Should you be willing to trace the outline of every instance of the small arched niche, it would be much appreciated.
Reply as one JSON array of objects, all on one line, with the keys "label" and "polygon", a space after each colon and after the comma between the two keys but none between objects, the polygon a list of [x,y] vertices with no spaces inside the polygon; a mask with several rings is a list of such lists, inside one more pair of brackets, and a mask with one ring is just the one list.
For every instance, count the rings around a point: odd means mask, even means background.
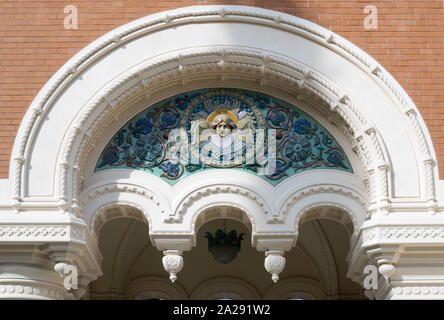
[{"label": "small arched niche", "polygon": [[[161,263],[162,255],[150,242],[148,233],[149,227],[147,222],[141,211],[133,207],[120,205],[114,205],[101,211],[96,217],[94,226],[97,237],[99,248],[102,254],[103,258],[101,267],[103,275],[90,284],[90,290],[89,295],[91,299],[125,299],[128,297],[127,293],[135,279],[145,276],[156,276],[160,277],[165,276]],[[148,290],[159,292],[159,297],[170,296],[157,288],[145,288]],[[136,297],[130,296],[131,299]]]},{"label": "small arched niche", "polygon": [[[292,257],[296,250],[305,257],[312,267],[313,275],[312,279],[317,281],[318,285],[324,292],[324,296],[320,299],[366,299],[360,286],[348,278],[348,257],[352,241],[354,237],[354,228],[352,216],[342,208],[327,205],[313,208],[305,212],[302,216],[299,223],[299,233],[296,246],[290,252],[286,254],[287,260],[286,268],[282,274],[283,279],[292,269],[297,268],[297,260]],[[281,296],[290,297],[292,291],[289,286],[285,291],[280,292]],[[312,290],[301,290],[319,299],[319,294]],[[293,289],[303,289],[305,286],[297,286]],[[292,290],[295,292],[299,290]]]}]

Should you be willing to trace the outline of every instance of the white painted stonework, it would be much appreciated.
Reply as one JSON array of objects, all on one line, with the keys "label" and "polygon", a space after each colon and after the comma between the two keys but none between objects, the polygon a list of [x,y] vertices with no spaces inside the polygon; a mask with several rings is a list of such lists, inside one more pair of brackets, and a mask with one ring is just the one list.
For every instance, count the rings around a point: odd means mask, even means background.
[{"label": "white painted stonework", "polygon": [[[310,22],[285,14],[253,7],[233,6],[197,6],[178,9],[142,18],[112,31],[94,42],[70,59],[48,82],[33,101],[20,126],[12,153],[9,180],[0,180],[0,298],[72,299],[81,297],[87,290],[88,284],[102,275],[102,254],[99,248],[99,231],[103,224],[116,217],[107,217],[108,208],[123,206],[137,208],[133,218],[148,223],[150,241],[158,249],[178,261],[176,273],[172,262],[166,270],[180,280],[180,265],[189,263],[181,254],[195,247],[197,230],[205,222],[228,215],[222,208],[234,208],[240,212],[229,217],[251,227],[251,245],[259,250],[282,257],[297,244],[300,224],[316,218],[335,219],[351,231],[350,250],[347,260],[348,277],[362,285],[365,275],[361,272],[368,263],[378,266],[381,274],[378,289],[365,291],[368,297],[379,299],[444,299],[444,181],[439,180],[435,154],[429,133],[415,105],[398,83],[375,60],[343,38]],[[315,170],[295,175],[273,187],[264,180],[247,173],[228,169],[213,170],[195,174],[173,185],[146,172],[127,170],[107,170],[94,173],[94,167],[101,152],[111,137],[129,120],[148,106],[173,95],[195,89],[217,87],[243,88],[269,94],[299,107],[328,129],[343,148],[353,167],[354,174],[331,170]],[[67,290],[53,267],[58,262],[77,266],[79,274],[78,289]],[[144,283],[164,283],[157,278],[137,282],[128,289],[127,298],[163,297],[165,291],[142,293],[136,290]],[[263,298],[283,297],[285,292],[276,287]],[[302,296],[326,298],[317,288]],[[205,298],[202,292],[215,293],[205,286],[191,298]],[[184,298],[186,294],[179,290],[170,294],[169,298]],[[280,267],[268,265],[275,281]],[[246,290],[246,298],[260,298],[259,294]],[[323,208],[337,208],[339,213],[329,215]],[[242,284],[233,284],[234,291]]]}]

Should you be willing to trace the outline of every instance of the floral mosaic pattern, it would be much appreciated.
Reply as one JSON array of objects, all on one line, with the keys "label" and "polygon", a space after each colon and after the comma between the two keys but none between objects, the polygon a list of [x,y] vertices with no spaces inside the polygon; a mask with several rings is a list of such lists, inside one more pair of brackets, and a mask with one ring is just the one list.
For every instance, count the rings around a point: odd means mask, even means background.
[{"label": "floral mosaic pattern", "polygon": [[[352,173],[353,171],[349,161],[340,146],[326,130],[311,117],[295,107],[278,99],[260,93],[234,89],[205,89],[182,94],[160,102],[142,112],[127,123],[111,140],[102,152],[96,166],[96,171],[114,168],[136,169],[151,172],[169,182],[174,183],[196,172],[226,168],[248,171],[261,177],[274,185],[288,177],[307,170],[324,169],[334,169]],[[227,108],[235,104],[237,112],[252,123],[247,125],[245,121],[242,125],[251,129],[250,145],[241,142],[239,151],[232,154],[230,159],[222,165],[217,165],[207,157],[198,155],[207,141],[201,143],[191,149],[193,138],[190,133],[193,119],[203,114],[208,115],[213,109],[208,108],[219,103]],[[269,145],[267,139],[271,132],[274,136],[276,154],[273,168],[268,168]],[[262,144],[264,148],[263,157],[251,156],[253,147]]]}]

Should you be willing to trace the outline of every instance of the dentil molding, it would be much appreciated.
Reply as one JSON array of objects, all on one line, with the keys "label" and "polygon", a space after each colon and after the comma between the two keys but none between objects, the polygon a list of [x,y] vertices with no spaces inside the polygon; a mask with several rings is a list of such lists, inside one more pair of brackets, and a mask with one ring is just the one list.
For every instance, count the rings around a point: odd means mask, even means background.
[{"label": "dentil molding", "polygon": [[17,283],[7,281],[4,285],[2,280],[0,283],[0,299],[39,299],[52,299],[61,300],[67,298],[67,292],[61,289],[57,289],[53,287],[48,287],[40,285],[34,284],[24,284],[19,282]]}]

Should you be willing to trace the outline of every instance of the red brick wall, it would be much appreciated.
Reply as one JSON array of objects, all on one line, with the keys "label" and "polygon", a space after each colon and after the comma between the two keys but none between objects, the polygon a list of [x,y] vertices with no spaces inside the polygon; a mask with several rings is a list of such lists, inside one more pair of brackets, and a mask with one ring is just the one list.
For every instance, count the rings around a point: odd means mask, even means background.
[{"label": "red brick wall", "polygon": [[[184,1],[140,0],[136,1],[76,0],[67,1],[53,0],[42,1],[36,0],[0,0],[0,178],[7,178],[11,150],[21,119],[34,97],[51,76],[71,57],[82,48],[109,31],[135,19],[154,13],[174,8],[193,5],[228,4],[256,6],[288,13],[312,21],[341,35],[371,55],[383,65],[403,86],[419,108],[432,136],[439,163],[440,177],[444,179],[444,15],[443,0],[385,0],[381,1],[361,0],[321,0],[301,1],[297,0],[239,1]],[[68,15],[63,12],[66,5],[75,5],[78,9],[79,18],[78,30],[65,30],[63,24],[64,18]],[[366,5],[375,5],[378,10],[378,30],[366,30],[363,25],[364,19],[368,14],[363,11]]]}]

